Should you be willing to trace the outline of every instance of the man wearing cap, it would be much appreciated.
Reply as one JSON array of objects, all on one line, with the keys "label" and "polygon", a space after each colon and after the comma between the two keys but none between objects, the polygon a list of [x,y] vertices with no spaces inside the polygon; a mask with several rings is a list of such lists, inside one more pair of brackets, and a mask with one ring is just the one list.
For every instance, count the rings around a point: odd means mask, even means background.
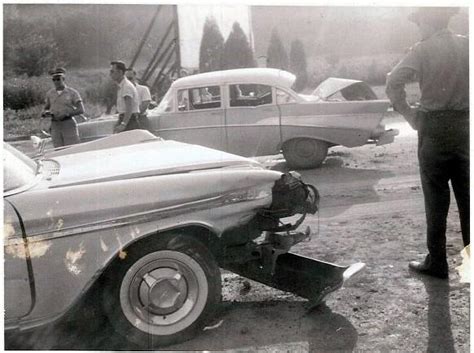
[{"label": "man wearing cap", "polygon": [[137,121],[139,112],[138,95],[136,88],[125,76],[126,68],[125,64],[121,61],[113,61],[111,64],[110,77],[118,84],[117,99],[116,107],[119,114],[119,118],[114,128],[114,133],[136,129],[140,128]]},{"label": "man wearing cap", "polygon": [[46,93],[46,101],[42,117],[51,117],[51,136],[54,147],[58,147],[75,144],[80,142],[77,126],[74,116],[79,115],[84,113],[84,109],[81,97],[77,91],[65,84],[65,74],[66,72],[64,68],[58,68],[50,72],[53,83],[55,87],[50,90]]},{"label": "man wearing cap", "polygon": [[[387,77],[386,93],[393,104],[394,109],[403,115],[413,128],[418,131],[418,156],[421,180],[425,203],[428,254],[423,262],[411,261],[408,268],[416,272],[440,278],[448,278],[448,267],[446,253],[446,224],[450,201],[450,180],[458,206],[464,247],[470,243],[469,232],[470,225],[469,206],[470,202],[469,183],[469,72],[468,39],[464,36],[453,34],[447,29],[450,17],[456,13],[458,9],[446,8],[421,8],[412,14],[409,19],[417,24],[422,37],[420,42],[414,45]],[[419,108],[410,107],[406,101],[405,84],[415,80],[419,82],[421,96]]]},{"label": "man wearing cap", "polygon": [[151,96],[149,88],[147,86],[138,84],[136,76],[136,71],[132,68],[128,68],[125,74],[126,78],[134,85],[137,91],[139,104],[139,112],[138,123],[140,128],[150,130],[150,125],[149,121],[147,117],[147,113],[148,107],[151,102]]}]

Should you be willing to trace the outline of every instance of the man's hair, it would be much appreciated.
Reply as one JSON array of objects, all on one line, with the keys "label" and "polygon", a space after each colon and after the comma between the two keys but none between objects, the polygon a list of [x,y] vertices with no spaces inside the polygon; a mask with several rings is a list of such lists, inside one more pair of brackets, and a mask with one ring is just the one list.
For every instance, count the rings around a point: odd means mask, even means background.
[{"label": "man's hair", "polygon": [[122,71],[122,73],[125,73],[126,69],[126,66],[124,62],[122,61],[112,61],[110,64],[115,66],[118,70]]}]

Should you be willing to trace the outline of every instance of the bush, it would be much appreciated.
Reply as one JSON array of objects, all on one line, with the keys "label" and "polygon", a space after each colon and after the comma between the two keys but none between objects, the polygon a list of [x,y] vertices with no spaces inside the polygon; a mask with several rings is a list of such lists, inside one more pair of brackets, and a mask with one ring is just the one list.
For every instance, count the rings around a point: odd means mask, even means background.
[{"label": "bush", "polygon": [[4,79],[4,109],[9,109],[17,110],[24,109],[41,104],[44,104],[45,100],[45,94],[51,87],[46,77],[32,77],[30,78],[23,76],[21,77],[8,78]]},{"label": "bush", "polygon": [[61,66],[64,62],[58,60],[59,52],[57,45],[52,37],[34,33],[27,36],[9,47],[10,55],[9,54],[10,63],[15,73],[19,75],[25,74],[28,76],[39,76],[45,73],[52,68],[57,66]]},{"label": "bush", "polygon": [[9,109],[5,109],[3,113],[4,119],[4,139],[10,138],[14,136],[25,136],[38,135],[40,134],[39,125],[40,115],[43,109],[43,105],[41,105],[30,108],[24,109],[25,110],[16,111]]}]

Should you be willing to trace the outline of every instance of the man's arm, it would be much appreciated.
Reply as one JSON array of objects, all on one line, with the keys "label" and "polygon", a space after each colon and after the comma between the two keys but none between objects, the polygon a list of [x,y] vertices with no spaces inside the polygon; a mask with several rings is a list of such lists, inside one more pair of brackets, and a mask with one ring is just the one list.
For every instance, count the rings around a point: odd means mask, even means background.
[{"label": "man's arm", "polygon": [[71,111],[71,116],[75,116],[77,115],[84,114],[85,111],[82,100],[78,100],[80,101],[77,101]]},{"label": "man's arm", "polygon": [[386,94],[392,103],[395,110],[403,115],[410,114],[412,109],[409,105],[406,99],[406,95],[405,86],[408,83],[413,81],[416,73],[416,71],[410,68],[403,67],[401,68],[396,68],[390,73],[387,76]]},{"label": "man's arm", "polygon": [[131,118],[132,112],[132,101],[133,103],[132,97],[127,95],[128,96],[124,96],[125,110],[122,121],[117,125],[115,126],[114,131],[116,133],[124,131],[128,123]]},{"label": "man's arm", "polygon": [[44,108],[44,111],[48,111],[50,108],[50,101],[48,96],[46,96]]},{"label": "man's arm", "polygon": [[411,108],[406,99],[405,85],[416,80],[416,75],[421,69],[421,61],[422,53],[418,42],[415,46],[410,49],[406,55],[393,69],[387,76],[386,93],[392,103],[394,110],[402,114],[413,129],[417,130],[416,115],[417,109]]},{"label": "man's arm", "polygon": [[139,106],[140,112],[141,114],[145,113],[148,108],[149,104],[150,104],[151,100],[145,100],[140,103],[140,108]]},{"label": "man's arm", "polygon": [[143,85],[140,88],[142,92],[141,91],[142,98],[141,96],[142,101],[141,101],[139,109],[141,114],[145,113],[151,101],[151,96],[150,91],[148,87]]}]

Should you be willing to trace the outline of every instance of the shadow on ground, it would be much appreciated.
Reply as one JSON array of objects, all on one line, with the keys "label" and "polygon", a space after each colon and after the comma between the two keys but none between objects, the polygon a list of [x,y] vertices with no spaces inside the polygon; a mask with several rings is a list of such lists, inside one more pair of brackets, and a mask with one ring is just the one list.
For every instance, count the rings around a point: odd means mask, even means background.
[{"label": "shadow on ground", "polygon": [[[216,318],[214,328],[205,330],[192,340],[165,348],[169,350],[226,350],[242,352],[264,351],[292,351],[296,350],[306,352],[351,351],[356,347],[358,335],[352,324],[343,316],[333,312],[324,304],[310,311],[305,308],[305,301],[267,301],[263,302],[224,302],[220,313]],[[47,328],[16,336],[7,336],[5,348],[12,349],[109,350],[135,350],[139,348],[126,342],[109,328],[104,317],[97,317],[87,322],[73,322],[54,325]]]}]

